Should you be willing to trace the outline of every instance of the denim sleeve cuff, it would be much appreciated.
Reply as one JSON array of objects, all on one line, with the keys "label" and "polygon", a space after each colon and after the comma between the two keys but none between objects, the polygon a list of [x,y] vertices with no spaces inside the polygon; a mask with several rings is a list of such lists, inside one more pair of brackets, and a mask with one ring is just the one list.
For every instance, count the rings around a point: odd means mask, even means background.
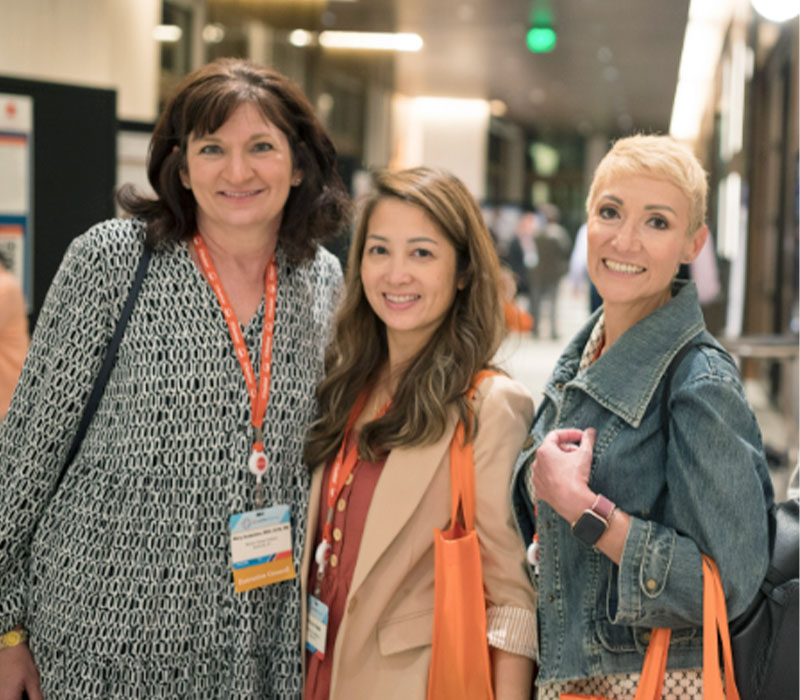
[{"label": "denim sleeve cuff", "polygon": [[538,656],[538,646],[536,618],[535,613],[527,609],[509,606],[495,606],[487,608],[487,637],[489,645],[507,652],[527,657],[535,661]]},{"label": "denim sleeve cuff", "polygon": [[609,599],[608,617],[615,624],[634,624],[642,619],[647,600],[655,599],[663,593],[672,561],[675,548],[675,533],[671,532],[666,536],[657,537],[654,531],[654,523],[631,516],[631,522],[618,569],[616,596]]}]

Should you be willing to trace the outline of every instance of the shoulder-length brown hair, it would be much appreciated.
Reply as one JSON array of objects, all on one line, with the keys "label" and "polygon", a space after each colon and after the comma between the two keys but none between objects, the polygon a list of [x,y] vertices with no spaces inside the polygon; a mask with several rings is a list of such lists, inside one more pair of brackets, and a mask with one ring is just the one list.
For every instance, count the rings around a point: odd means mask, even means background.
[{"label": "shoulder-length brown hair", "polygon": [[279,128],[288,138],[292,155],[292,166],[304,172],[301,184],[292,188],[285,204],[278,238],[289,259],[296,264],[313,256],[318,243],[339,232],[347,222],[350,209],[347,192],[337,171],[335,149],[300,88],[283,75],[246,60],[227,58],[214,61],[186,76],[158,119],[150,143],[148,163],[148,178],[157,195],[156,200],[138,195],[131,185],[122,186],[117,196],[120,204],[128,213],[142,217],[147,223],[147,239],[154,247],[160,243],[188,238],[196,232],[196,203],[192,192],[181,185],[180,174],[186,163],[186,150],[189,136],[201,137],[219,129],[239,105],[246,103],[256,106],[267,120]]},{"label": "shoulder-length brown hair", "polygon": [[384,324],[371,309],[363,290],[360,269],[370,218],[378,202],[391,196],[420,208],[456,248],[458,288],[450,310],[425,347],[413,359],[401,377],[389,411],[383,417],[363,425],[359,439],[359,453],[369,460],[395,447],[432,443],[445,432],[449,408],[454,404],[465,422],[468,408],[466,397],[474,374],[489,366],[505,332],[500,298],[498,257],[476,202],[462,182],[448,172],[422,167],[396,172],[383,171],[375,177],[375,189],[365,202],[350,250],[343,302],[337,317],[334,337],[326,352],[326,376],[318,389],[320,417],[311,427],[307,441],[306,462],[313,467],[333,457],[341,442],[350,410],[360,392],[371,383],[389,356]]}]

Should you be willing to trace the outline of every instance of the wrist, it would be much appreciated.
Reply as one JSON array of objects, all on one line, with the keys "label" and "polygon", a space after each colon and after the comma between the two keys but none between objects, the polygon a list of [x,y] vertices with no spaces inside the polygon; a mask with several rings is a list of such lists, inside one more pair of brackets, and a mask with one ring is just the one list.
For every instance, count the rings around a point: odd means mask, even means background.
[{"label": "wrist", "polygon": [[0,635],[0,649],[15,647],[23,643],[27,642],[28,636],[26,630],[21,625]]},{"label": "wrist", "polygon": [[598,495],[587,488],[577,493],[570,499],[569,508],[563,515],[571,527],[587,510],[592,509],[596,502]]}]

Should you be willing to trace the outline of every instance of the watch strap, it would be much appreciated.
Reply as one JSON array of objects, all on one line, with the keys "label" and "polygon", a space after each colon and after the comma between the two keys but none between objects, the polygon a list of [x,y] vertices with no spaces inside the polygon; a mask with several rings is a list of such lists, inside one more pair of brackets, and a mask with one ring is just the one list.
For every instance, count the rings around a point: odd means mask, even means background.
[{"label": "watch strap", "polygon": [[598,494],[594,503],[589,510],[605,520],[607,524],[616,507],[614,503],[601,494]]}]

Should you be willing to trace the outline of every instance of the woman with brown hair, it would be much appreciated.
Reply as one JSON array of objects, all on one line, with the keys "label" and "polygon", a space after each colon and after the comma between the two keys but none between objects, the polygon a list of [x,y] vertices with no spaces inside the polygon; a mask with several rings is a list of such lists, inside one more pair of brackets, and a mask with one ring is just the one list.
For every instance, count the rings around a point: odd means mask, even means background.
[{"label": "woman with brown hair", "polygon": [[[187,76],[157,122],[151,143],[148,175],[158,198],[149,200],[123,188],[119,201],[135,218],[103,221],[72,243],[47,296],[15,398],[0,433],[0,698],[18,700],[25,690],[30,698],[277,698],[298,697],[301,691],[300,588],[292,563],[302,554],[309,477],[302,458],[305,429],[316,413],[314,390],[322,375],[324,346],[341,277],[340,264],[317,244],[345,225],[349,200],[335,168],[335,151],[302,92],[284,76],[246,61],[225,58]],[[60,480],[68,449],[146,244],[153,254],[103,395],[79,451]],[[269,526],[281,530],[280,552],[270,551],[262,532]]]},{"label": "woman with brown hair", "polygon": [[460,181],[443,171],[419,168],[376,176],[376,189],[367,201],[351,247],[343,306],[338,313],[334,338],[326,356],[326,376],[318,391],[321,414],[309,433],[306,460],[314,469],[302,579],[313,596],[311,606],[328,611],[328,628],[307,659],[306,699],[371,697],[412,699],[425,698],[431,649],[434,587],[434,527],[445,528],[450,520],[449,444],[458,419],[469,425],[468,411],[476,417],[472,429],[476,485],[476,520],[487,600],[487,627],[497,698],[528,698],[534,645],[533,596],[524,568],[524,549],[513,531],[507,487],[512,464],[532,415],[532,399],[523,387],[499,373],[480,382],[473,401],[466,398],[476,373],[489,368],[504,331],[497,257],[475,201]]}]

